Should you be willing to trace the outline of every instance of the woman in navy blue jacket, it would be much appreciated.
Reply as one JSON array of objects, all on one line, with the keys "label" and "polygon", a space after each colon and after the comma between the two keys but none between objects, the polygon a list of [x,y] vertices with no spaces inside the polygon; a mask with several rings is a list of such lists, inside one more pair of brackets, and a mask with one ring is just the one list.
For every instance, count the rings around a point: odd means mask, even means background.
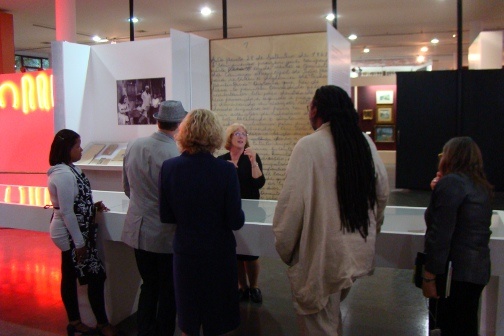
[{"label": "woman in navy blue jacket", "polygon": [[236,294],[237,275],[236,254],[236,241],[232,231],[240,229],[244,224],[244,214],[241,208],[240,188],[235,167],[230,163],[216,158],[212,155],[223,144],[223,129],[214,113],[208,110],[198,109],[189,113],[181,124],[176,138],[182,153],[181,156],[167,160],[162,165],[159,181],[160,217],[162,222],[177,225],[173,244],[174,252],[174,282],[179,326],[184,335],[198,335],[201,326],[205,335],[222,335],[237,328],[240,322],[238,298]]},{"label": "woman in navy blue jacket", "polygon": [[[470,137],[456,137],[445,143],[441,156],[438,175],[433,181],[433,191],[430,203],[425,213],[427,228],[425,239],[426,262],[422,289],[425,297],[431,298],[430,306],[433,310],[437,305],[437,323],[443,336],[457,335],[478,336],[478,309],[481,292],[490,279],[490,258],[489,241],[491,233],[490,229],[492,212],[490,201],[492,189],[484,174],[481,152],[476,143]],[[451,262],[452,270],[451,290],[447,298],[442,291],[446,283],[446,275],[449,262]]]}]

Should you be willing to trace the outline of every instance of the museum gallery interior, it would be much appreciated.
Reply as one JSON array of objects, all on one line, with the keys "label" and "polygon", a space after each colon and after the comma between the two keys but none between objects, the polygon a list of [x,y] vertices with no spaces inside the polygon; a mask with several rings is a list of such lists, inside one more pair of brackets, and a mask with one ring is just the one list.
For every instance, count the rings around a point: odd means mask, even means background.
[{"label": "museum gallery interior", "polygon": [[[202,4],[187,1],[109,2],[94,0],[45,0],[34,3],[27,0],[0,0],[0,335],[63,335],[68,322],[60,294],[60,251],[53,244],[48,233],[52,212],[47,184],[48,154],[54,134],[65,127],[80,133],[84,152],[77,164],[91,181],[94,201],[102,200],[111,211],[98,215],[98,247],[106,269],[105,296],[108,319],[126,335],[137,335],[136,312],[141,282],[132,249],[120,241],[129,200],[122,190],[122,163],[128,141],[151,134],[158,128],[148,114],[141,118],[143,92],[148,85],[155,100],[180,100],[187,111],[198,108],[212,109],[224,126],[237,122],[247,126],[250,143],[261,157],[266,182],[259,200],[242,200],[246,225],[236,233],[237,253],[261,256],[260,284],[264,302],[240,302],[241,323],[235,335],[299,335],[286,269],[275,250],[272,220],[292,149],[300,138],[313,132],[305,110],[317,87],[331,83],[344,89],[352,98],[361,129],[372,138],[387,169],[391,191],[383,226],[376,243],[375,274],[357,281],[342,305],[343,335],[429,335],[429,315],[426,299],[412,281],[415,254],[423,249],[425,227],[424,214],[430,198],[429,184],[437,169],[438,155],[447,139],[464,134],[472,137],[481,148],[487,177],[495,189],[490,242],[492,268],[490,281],[483,291],[479,311],[479,335],[504,335],[504,199],[503,150],[504,77],[503,62],[504,2],[496,0],[475,3],[456,0],[405,1],[399,5],[393,0],[365,1],[261,1],[252,7],[248,1],[208,1]],[[83,323],[96,325],[84,288],[79,287],[79,302]]]}]

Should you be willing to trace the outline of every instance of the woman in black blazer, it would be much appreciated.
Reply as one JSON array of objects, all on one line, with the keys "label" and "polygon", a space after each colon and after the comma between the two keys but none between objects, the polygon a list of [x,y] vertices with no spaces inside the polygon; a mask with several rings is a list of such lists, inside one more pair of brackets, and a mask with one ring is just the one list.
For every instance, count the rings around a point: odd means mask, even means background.
[{"label": "woman in black blazer", "polygon": [[200,109],[189,113],[181,124],[176,138],[182,153],[181,156],[167,160],[162,165],[159,181],[160,217],[163,223],[177,225],[173,244],[174,254],[174,282],[179,326],[184,335],[199,335],[201,326],[205,335],[222,335],[237,328],[240,322],[239,304],[236,289],[237,282],[236,243],[233,231],[241,228],[244,224],[244,214],[241,208],[240,188],[235,167],[232,163],[215,158],[212,154],[223,144],[223,129],[214,113],[208,110]]},{"label": "woman in black blazer", "polygon": [[[441,330],[443,336],[456,335],[478,336],[478,309],[481,292],[490,279],[490,258],[489,241],[491,233],[490,229],[492,212],[490,201],[492,189],[484,174],[481,152],[476,143],[470,137],[456,137],[447,142],[440,157],[438,176],[433,181],[433,191],[429,205],[425,213],[427,228],[425,239],[426,262],[422,289],[425,297],[431,298],[430,303],[431,310],[437,309],[432,314],[437,317],[437,325]],[[446,275],[449,262],[451,262],[452,270],[451,289],[448,298],[441,292],[446,283]]]},{"label": "woman in black blazer", "polygon": [[[260,199],[260,189],[265,185],[265,178],[262,172],[263,168],[261,160],[259,156],[250,146],[248,132],[243,124],[235,123],[227,127],[225,142],[224,146],[229,152],[217,157],[232,162],[236,169],[239,180],[242,199]],[[238,293],[240,300],[247,300],[250,298],[253,302],[262,303],[262,293],[258,286],[258,282],[260,267],[258,256],[245,255],[237,254],[238,274]]]}]

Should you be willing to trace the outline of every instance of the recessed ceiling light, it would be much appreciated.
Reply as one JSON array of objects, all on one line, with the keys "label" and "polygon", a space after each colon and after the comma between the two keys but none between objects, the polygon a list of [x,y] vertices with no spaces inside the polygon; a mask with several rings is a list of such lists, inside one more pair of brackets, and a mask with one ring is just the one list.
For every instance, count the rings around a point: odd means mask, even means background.
[{"label": "recessed ceiling light", "polygon": [[348,36],[348,39],[351,40],[356,40],[357,39],[357,35],[353,34],[352,34]]},{"label": "recessed ceiling light", "polygon": [[427,52],[429,50],[428,47],[424,46],[420,49],[422,53],[423,52]]},{"label": "recessed ceiling light", "polygon": [[108,42],[108,39],[104,38],[99,37],[101,36],[96,35],[92,37],[92,39],[94,42],[101,43]]},{"label": "recessed ceiling light", "polygon": [[207,16],[211,14],[212,12],[212,10],[208,7],[203,7],[200,12],[203,16]]},{"label": "recessed ceiling light", "polygon": [[422,55],[418,55],[416,59],[417,62],[419,63],[423,63],[425,61],[425,57]]},{"label": "recessed ceiling light", "polygon": [[452,37],[454,38],[458,35],[455,34],[453,34]]},{"label": "recessed ceiling light", "polygon": [[328,14],[327,14],[325,18],[326,18],[327,21],[332,21],[336,18],[335,17],[334,13],[330,13]]},{"label": "recessed ceiling light", "polygon": [[134,18],[128,18],[128,22],[131,22],[136,23],[140,20],[136,17],[132,17]]},{"label": "recessed ceiling light", "polygon": [[439,43],[439,39],[435,38],[434,37],[431,41],[431,43],[435,44]]},{"label": "recessed ceiling light", "polygon": [[369,53],[370,51],[371,50],[367,47],[366,46],[363,50],[363,53]]}]

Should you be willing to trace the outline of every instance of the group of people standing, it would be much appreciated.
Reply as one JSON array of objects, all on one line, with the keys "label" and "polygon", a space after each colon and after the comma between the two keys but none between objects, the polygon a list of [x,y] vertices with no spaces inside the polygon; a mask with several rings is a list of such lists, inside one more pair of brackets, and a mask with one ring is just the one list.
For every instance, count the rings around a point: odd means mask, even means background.
[{"label": "group of people standing", "polygon": [[146,85],[140,95],[141,105],[137,106],[132,102],[131,105],[127,95],[123,94],[119,99],[118,104],[118,125],[127,125],[150,124],[156,124],[156,120],[153,116],[158,112],[160,104],[162,101],[162,96],[158,93],[151,93],[150,85]]},{"label": "group of people standing", "polygon": [[[240,199],[260,199],[259,189],[265,185],[262,162],[250,145],[246,128],[240,124],[230,125],[225,133],[215,113],[204,109],[197,109],[187,113],[179,101],[164,101],[154,116],[159,130],[149,137],[137,139],[127,145],[123,169],[123,185],[130,202],[121,239],[133,249],[142,282],[137,314],[139,335],[174,335],[177,320],[183,335],[218,335],[226,335],[240,325],[239,301],[248,299],[260,303],[263,298],[258,285],[259,261],[255,256],[237,256],[233,231],[241,229],[245,221]],[[385,168],[371,139],[358,128],[358,116],[348,94],[339,87],[328,85],[318,88],[308,107],[308,119],[315,132],[299,140],[292,153],[273,219],[275,246],[281,258],[287,265],[293,300],[301,335],[342,335],[340,305],[356,280],[373,272],[376,238],[384,219],[384,211],[389,194],[389,186]],[[449,142],[444,148],[431,202],[426,212],[427,231],[426,240],[427,262],[423,295],[438,300],[434,280],[443,276],[448,259],[453,262],[455,281],[451,297],[439,299],[437,318],[444,335],[474,335],[474,307],[489,276],[489,255],[488,249],[491,188],[483,174],[481,154],[473,141],[465,139]],[[96,255],[94,243],[94,210],[108,210],[102,202],[93,203],[89,182],[74,164],[81,157],[80,138],[74,131],[62,130],[55,135],[50,155],[49,188],[55,211],[51,225],[51,236],[62,252],[62,295],[69,320],[68,333],[116,335],[116,329],[108,323],[103,303],[104,269]],[[89,284],[88,293],[98,324],[96,329],[81,323],[76,304],[76,278]],[[455,310],[458,304],[461,311],[470,305],[464,316],[472,323],[470,329]],[[213,154],[224,144],[229,153],[217,157]],[[470,332],[451,331],[455,324],[464,325]]]}]

